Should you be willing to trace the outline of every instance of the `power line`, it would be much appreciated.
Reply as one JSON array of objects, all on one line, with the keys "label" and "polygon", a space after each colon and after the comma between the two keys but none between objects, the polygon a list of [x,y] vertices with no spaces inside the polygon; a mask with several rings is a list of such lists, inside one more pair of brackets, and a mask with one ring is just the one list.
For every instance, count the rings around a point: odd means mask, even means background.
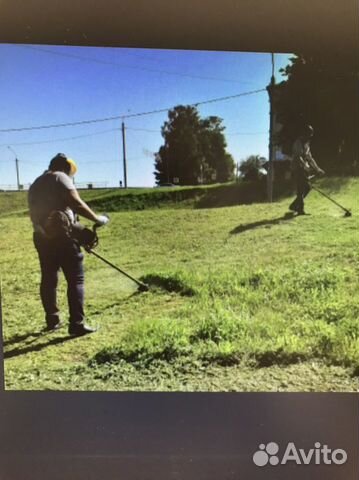
[{"label": "power line", "polygon": [[253,82],[245,82],[237,80],[231,79],[227,79],[215,77],[211,77],[189,74],[179,72],[175,72],[137,66],[118,64],[120,63],[109,61],[86,57],[79,55],[61,52],[58,52],[41,48],[30,46],[22,46],[19,48],[25,48],[50,54],[60,56],[77,59],[78,60],[91,62],[105,65],[116,66],[122,68],[138,70],[154,73],[185,77],[203,80],[218,81],[233,83],[249,84],[253,84]]},{"label": "power line", "polygon": [[[112,132],[117,132],[119,128],[115,128],[92,133],[81,135],[62,138],[58,138],[50,140],[30,142],[11,143],[12,146],[26,146],[44,144],[75,140],[77,139],[86,138]],[[135,131],[155,133],[157,134],[160,133],[160,130],[156,130],[136,128],[127,127],[126,130]],[[9,145],[7,144],[0,144],[0,147],[6,147]]]},{"label": "power line", "polygon": [[[38,130],[73,126],[97,123],[111,121],[115,120],[145,116],[161,113],[167,112],[172,107],[143,112],[131,114],[125,114],[109,117],[99,119],[85,120],[75,122],[71,122],[59,124],[54,124],[38,126],[4,129],[0,129],[0,133],[6,133],[24,131]],[[267,92],[265,88],[261,89],[245,92],[239,94],[223,97],[208,100],[194,103],[188,105],[192,107],[197,107],[201,105],[213,103],[251,95],[263,92]]]},{"label": "power line", "polygon": [[[92,133],[76,136],[55,139],[43,141],[27,142],[15,143],[11,143],[12,146],[27,146],[45,144],[60,142],[64,141],[68,141],[100,135],[107,133],[113,132],[117,132],[119,128],[115,128]],[[226,136],[246,136],[267,135],[269,132],[233,132],[229,133],[225,133]],[[138,128],[126,127],[126,131],[133,131],[146,132],[160,134],[160,130],[154,130],[150,129]],[[0,144],[0,147],[7,147],[7,144]]]},{"label": "power line", "polygon": [[[76,140],[76,139],[85,138],[93,136],[100,135],[111,132],[118,131],[117,127],[112,129],[104,130],[105,131],[95,132],[90,134],[86,134],[77,136],[62,138],[54,139],[50,140],[33,142],[15,143],[11,143],[11,145],[16,146],[20,146],[35,145],[42,144],[53,143],[61,141]],[[7,144],[0,144],[0,148],[1,147],[7,146]]]},{"label": "power line", "polygon": [[126,130],[135,131],[140,131],[152,133],[160,133],[160,130],[155,130],[139,128],[126,127]]}]

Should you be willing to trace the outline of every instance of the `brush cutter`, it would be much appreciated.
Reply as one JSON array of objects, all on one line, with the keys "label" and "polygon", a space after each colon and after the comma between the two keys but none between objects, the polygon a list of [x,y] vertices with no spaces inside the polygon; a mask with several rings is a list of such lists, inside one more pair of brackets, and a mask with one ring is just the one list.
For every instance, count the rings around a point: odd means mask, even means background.
[{"label": "brush cutter", "polygon": [[150,290],[148,286],[139,280],[133,277],[129,274],[93,250],[97,246],[99,242],[97,231],[98,225],[94,225],[92,230],[83,226],[77,222],[72,229],[72,235],[87,252],[95,256],[105,263],[119,272],[131,280],[138,285],[138,290],[142,292]]},{"label": "brush cutter", "polygon": [[[311,183],[310,184],[311,188],[312,188],[320,194],[326,198],[344,211],[344,217],[351,217],[352,215],[351,211],[347,209],[341,205],[335,200],[333,199],[325,193],[320,190]],[[316,175],[311,175],[308,180],[310,180],[314,178],[315,176]]]}]

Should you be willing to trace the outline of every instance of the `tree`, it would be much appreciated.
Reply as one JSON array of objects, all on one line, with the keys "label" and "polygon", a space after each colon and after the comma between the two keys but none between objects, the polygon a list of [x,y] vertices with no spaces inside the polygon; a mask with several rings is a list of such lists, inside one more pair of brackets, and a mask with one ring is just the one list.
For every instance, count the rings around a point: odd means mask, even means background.
[{"label": "tree", "polygon": [[174,177],[179,178],[181,185],[195,185],[201,183],[224,182],[229,180],[233,177],[234,163],[233,159],[226,151],[226,142],[223,133],[224,129],[221,118],[213,116],[201,119],[196,108],[191,106],[178,106],[168,111],[168,119],[162,127],[162,135],[164,139],[164,143],[155,155],[155,176],[157,184],[173,182]]},{"label": "tree", "polygon": [[266,162],[267,161],[258,155],[251,155],[244,161],[240,164],[239,169],[241,175],[245,181],[256,181],[262,178],[264,175],[263,169]]},{"label": "tree", "polygon": [[314,128],[314,135],[312,143],[312,150],[319,163],[326,170],[336,172],[350,171],[359,154],[359,147],[357,139],[357,134],[359,126],[359,90],[358,86],[359,72],[358,61],[347,56],[340,58],[322,54],[320,55],[299,55],[291,59],[291,64],[281,71],[288,79],[277,86],[278,92],[276,96],[275,107],[279,122],[284,126],[278,137],[278,141],[286,152],[290,153],[293,142],[304,124],[311,124]]}]

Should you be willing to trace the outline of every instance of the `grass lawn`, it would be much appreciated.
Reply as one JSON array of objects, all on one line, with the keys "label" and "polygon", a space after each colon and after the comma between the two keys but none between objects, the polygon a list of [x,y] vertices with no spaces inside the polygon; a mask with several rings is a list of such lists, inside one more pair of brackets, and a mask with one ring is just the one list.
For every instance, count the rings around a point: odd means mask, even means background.
[{"label": "grass lawn", "polygon": [[[111,215],[111,223],[100,231],[100,244],[97,251],[134,276],[140,278],[151,286],[149,293],[137,293],[133,283],[92,256],[86,255],[86,308],[88,323],[99,328],[96,334],[70,340],[65,327],[54,333],[43,333],[44,317],[38,293],[39,265],[32,243],[30,223],[24,212],[24,198],[16,197],[12,215],[0,215],[1,272],[3,288],[3,326],[6,388],[20,390],[59,389],[63,390],[210,391],[359,391],[359,303],[358,286],[359,264],[359,179],[340,181],[322,181],[322,188],[353,211],[353,217],[343,218],[342,211],[313,191],[307,201],[308,216],[294,217],[287,213],[288,197],[270,205],[262,203],[214,208],[189,208],[188,198],[183,209],[179,205],[133,211],[114,211]],[[67,320],[65,283],[62,278],[59,295],[63,318]],[[112,198],[112,210],[116,204],[109,192],[89,193],[88,199],[101,205],[100,196]],[[5,213],[11,210],[11,198],[0,193],[0,205]]]}]

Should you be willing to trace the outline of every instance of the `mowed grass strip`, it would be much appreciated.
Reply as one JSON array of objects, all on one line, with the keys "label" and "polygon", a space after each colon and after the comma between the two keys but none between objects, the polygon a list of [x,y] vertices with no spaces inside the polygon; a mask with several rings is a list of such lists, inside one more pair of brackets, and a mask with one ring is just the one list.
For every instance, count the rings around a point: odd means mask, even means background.
[{"label": "mowed grass strip", "polygon": [[[43,313],[38,294],[39,270],[37,257],[32,245],[29,220],[20,216],[0,219],[2,253],[0,264],[3,280],[5,367],[6,386],[11,389],[130,390],[309,390],[353,391],[358,389],[359,358],[358,243],[358,181],[350,178],[342,188],[334,191],[335,198],[353,210],[353,217],[343,219],[341,210],[312,191],[307,203],[311,216],[293,218],[286,214],[288,199],[272,204],[257,204],[196,210],[165,209],[112,213],[109,227],[101,229],[98,252],[136,277],[148,282],[152,288],[146,293],[136,293],[136,286],[118,273],[91,256],[86,257],[86,308],[89,322],[100,327],[95,335],[69,340],[65,329],[51,334],[43,334]],[[59,297],[65,321],[67,311],[65,286],[62,280]]]}]

